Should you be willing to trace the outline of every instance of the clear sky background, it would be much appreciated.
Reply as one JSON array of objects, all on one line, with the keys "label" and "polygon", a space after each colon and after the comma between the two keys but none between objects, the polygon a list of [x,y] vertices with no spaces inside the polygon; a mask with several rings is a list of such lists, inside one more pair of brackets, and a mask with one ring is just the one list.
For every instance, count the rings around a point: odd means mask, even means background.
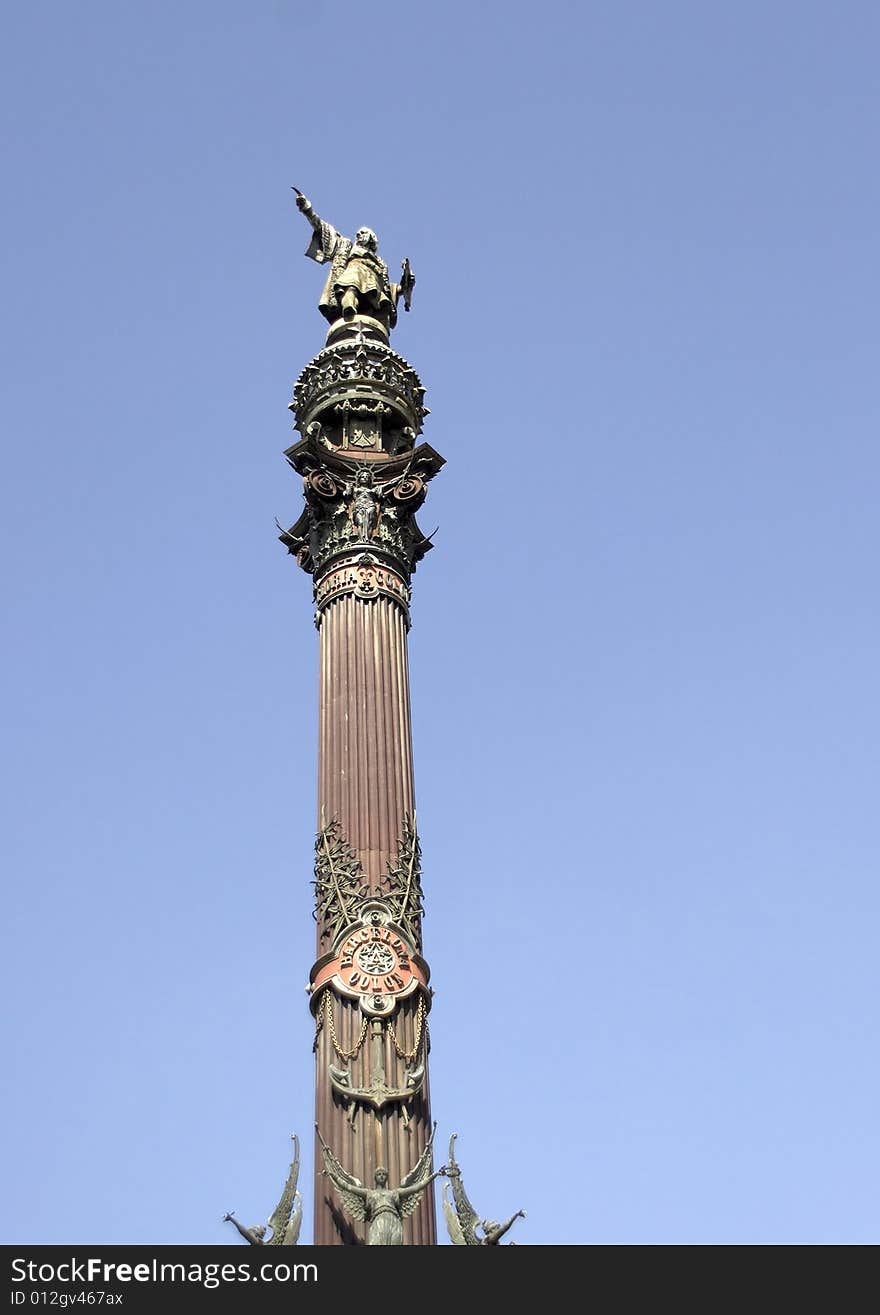
[{"label": "clear sky background", "polygon": [[309,232],[288,188],[295,182],[338,229],[375,228],[392,270],[408,254],[419,283],[393,343],[421,373],[432,412],[423,436],[449,460],[419,518],[437,545],[416,574],[411,653],[416,775],[433,986],[431,1079],[439,1163],[454,1130],[466,1186],[481,1215],[529,1214],[510,1236],[521,1243],[877,1242],[880,1159],[878,1027],[878,496],[880,10],[873,2],[448,3],[34,3],[5,6],[2,23],[4,491],[0,531],[6,580],[3,703],[4,1036],[2,1241],[238,1243],[222,1213],[265,1220],[282,1190],[292,1130],[305,1141],[303,1185],[311,1212],[312,1026],[303,990],[313,955],[311,868],[315,821],[317,654],[309,580],[283,552],[273,523],[297,518],[302,488],[280,455],[294,438],[287,406],[298,371],[322,345],[321,270],[303,258]]}]

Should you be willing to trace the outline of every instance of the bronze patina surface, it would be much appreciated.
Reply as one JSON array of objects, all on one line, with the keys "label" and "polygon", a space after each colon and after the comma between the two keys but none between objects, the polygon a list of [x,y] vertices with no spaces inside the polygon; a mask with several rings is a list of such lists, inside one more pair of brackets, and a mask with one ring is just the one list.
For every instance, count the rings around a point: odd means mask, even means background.
[{"label": "bronze patina surface", "polygon": [[[424,956],[422,858],[416,823],[408,654],[412,576],[433,544],[415,519],[445,459],[419,437],[428,412],[416,370],[388,344],[401,300],[409,310],[415,278],[406,259],[399,282],[392,281],[372,230],[363,227],[350,239],[321,217],[296,188],[296,205],[313,229],[306,255],[329,268],[318,306],[329,326],[325,344],[299,374],[290,405],[299,439],[284,454],[303,484],[303,511],[278,537],[302,569],[312,577],[318,644],[318,824],[313,871],[316,956],[307,987],[314,1024],[316,1161],[314,1242],[320,1245],[436,1245],[435,1196],[426,1190],[439,1175],[448,1175],[453,1200],[443,1193],[449,1235],[458,1245],[496,1245],[521,1212],[501,1224],[479,1219],[465,1193],[450,1141],[450,1166],[432,1172],[433,1135],[428,1084],[430,969]],[[284,1195],[267,1226],[244,1227],[232,1214],[225,1216],[251,1245],[296,1241],[302,1211],[296,1186],[297,1156]]]}]

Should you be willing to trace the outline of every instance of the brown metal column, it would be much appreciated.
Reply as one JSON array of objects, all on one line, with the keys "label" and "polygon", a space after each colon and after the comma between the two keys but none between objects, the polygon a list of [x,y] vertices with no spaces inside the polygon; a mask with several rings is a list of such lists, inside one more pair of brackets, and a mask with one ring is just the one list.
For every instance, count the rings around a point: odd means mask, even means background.
[{"label": "brown metal column", "polygon": [[[292,407],[302,439],[285,455],[303,479],[306,506],[301,518],[280,538],[313,578],[319,645],[318,831],[315,855],[317,954],[311,977],[311,1009],[315,1019],[316,1103],[315,1242],[324,1246],[367,1242],[371,1227],[339,1190],[351,1177],[362,1189],[372,1189],[377,1168],[384,1167],[392,1191],[426,1177],[431,1168],[427,1017],[431,1002],[428,965],[422,956],[420,854],[416,828],[407,643],[411,572],[430,547],[414,518],[443,459],[426,444],[414,444],[424,418],[423,390],[413,369],[358,318],[330,334],[331,343],[307,366],[296,386]],[[399,1210],[406,1245],[434,1245],[437,1236],[433,1194],[428,1188]],[[330,1153],[335,1182],[322,1172]]]},{"label": "brown metal column", "polygon": [[[316,957],[309,977],[309,1006],[315,1029],[315,1243],[322,1245],[433,1245],[437,1242],[433,1184],[444,1175],[444,1218],[454,1245],[497,1245],[522,1213],[520,1209],[502,1223],[480,1218],[466,1194],[451,1135],[444,1166],[435,1170],[428,1069],[428,1020],[433,994],[422,942],[424,903],[415,804],[407,642],[412,575],[432,545],[414,518],[445,459],[419,438],[427,411],[418,374],[388,343],[400,303],[409,311],[415,279],[407,259],[393,282],[371,229],[362,228],[350,239],[321,217],[296,187],[296,206],[313,230],[306,255],[328,268],[318,308],[330,326],[324,347],[302,370],[290,406],[300,438],[284,455],[302,480],[305,505],[297,521],[279,536],[300,567],[312,576],[319,651],[318,821],[313,872]],[[249,1245],[297,1245],[303,1216],[297,1135],[282,1196],[266,1225],[245,1226],[231,1211],[225,1217]]]},{"label": "brown metal column", "polygon": [[406,620],[401,608],[385,596],[368,601],[350,594],[331,601],[320,619],[318,782],[318,817],[338,818],[369,879],[371,890],[378,893],[378,880],[397,851],[404,816],[413,813],[414,799]]},{"label": "brown metal column", "polygon": [[[414,800],[406,619],[398,604],[382,596],[371,601],[349,595],[332,600],[320,618],[318,779],[319,823],[336,817],[367,878],[371,895],[381,895],[381,879],[397,854],[405,816],[412,816]],[[357,1003],[333,996],[332,1013],[338,1049],[334,1046],[325,1012],[317,1041],[316,1120],[324,1137],[346,1168],[364,1183],[371,1183],[376,1165],[386,1165],[391,1183],[399,1183],[423,1152],[432,1125],[426,1089],[411,1102],[406,1123],[395,1105],[381,1111],[363,1106],[352,1120],[326,1079],[331,1065],[341,1067],[357,1042],[365,1021]],[[367,1037],[350,1065],[353,1087],[369,1088],[377,1041],[369,1033],[379,1029],[385,1078],[391,1088],[404,1088],[407,1069],[395,1051],[382,1019],[367,1024]],[[315,1244],[333,1245],[351,1240],[336,1196],[322,1171],[321,1155],[316,1146]],[[420,1246],[437,1243],[433,1193],[426,1192],[413,1216],[404,1222],[404,1241]],[[398,1009],[393,1025],[401,1050],[413,1047],[417,1004],[406,1000]],[[350,1231],[364,1240],[364,1226],[348,1223]]]}]

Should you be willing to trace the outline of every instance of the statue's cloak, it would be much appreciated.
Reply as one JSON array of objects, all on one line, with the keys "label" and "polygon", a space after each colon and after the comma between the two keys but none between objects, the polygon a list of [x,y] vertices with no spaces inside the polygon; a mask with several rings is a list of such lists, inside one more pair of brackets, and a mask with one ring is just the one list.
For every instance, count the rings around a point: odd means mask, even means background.
[{"label": "statue's cloak", "polygon": [[381,319],[387,318],[392,329],[396,323],[396,304],[400,286],[390,283],[386,265],[375,253],[354,243],[339,233],[326,221],[321,220],[319,229],[315,229],[305,255],[320,264],[332,262],[319,303],[319,310],[332,323],[340,317],[341,309],[337,289],[355,288],[368,313],[372,313]]}]

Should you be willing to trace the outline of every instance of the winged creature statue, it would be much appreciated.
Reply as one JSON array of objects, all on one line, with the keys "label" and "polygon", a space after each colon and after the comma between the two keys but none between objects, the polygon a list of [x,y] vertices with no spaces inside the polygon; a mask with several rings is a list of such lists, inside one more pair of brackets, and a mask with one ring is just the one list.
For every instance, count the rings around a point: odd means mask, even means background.
[{"label": "winged creature statue", "polygon": [[368,1222],[367,1245],[401,1245],[403,1241],[403,1220],[414,1212],[425,1189],[432,1181],[446,1172],[445,1166],[434,1172],[430,1171],[435,1125],[425,1149],[414,1167],[403,1179],[398,1189],[388,1187],[388,1170],[383,1166],[377,1167],[374,1173],[374,1188],[367,1188],[353,1175],[344,1169],[317,1129],[321,1143],[326,1175],[333,1184],[346,1210],[353,1220]]},{"label": "winged creature statue", "polygon": [[[300,1150],[297,1136],[293,1133],[294,1154],[281,1198],[266,1225],[243,1226],[231,1211],[224,1215],[224,1221],[232,1222],[243,1238],[251,1245],[297,1245],[302,1219],[302,1198],[297,1186],[300,1163]],[[270,1236],[265,1236],[270,1229]]]},{"label": "winged creature statue", "polygon": [[[451,1183],[453,1202],[448,1201],[447,1184],[443,1185],[443,1208],[449,1234],[453,1243],[457,1245],[496,1245],[517,1219],[526,1217],[524,1211],[518,1211],[503,1224],[488,1220],[481,1220],[468,1199],[464,1189],[459,1165],[455,1162],[454,1145],[457,1135],[453,1132],[449,1145],[449,1162],[446,1169],[446,1175]],[[478,1236],[477,1228],[482,1229],[483,1237]]]}]

